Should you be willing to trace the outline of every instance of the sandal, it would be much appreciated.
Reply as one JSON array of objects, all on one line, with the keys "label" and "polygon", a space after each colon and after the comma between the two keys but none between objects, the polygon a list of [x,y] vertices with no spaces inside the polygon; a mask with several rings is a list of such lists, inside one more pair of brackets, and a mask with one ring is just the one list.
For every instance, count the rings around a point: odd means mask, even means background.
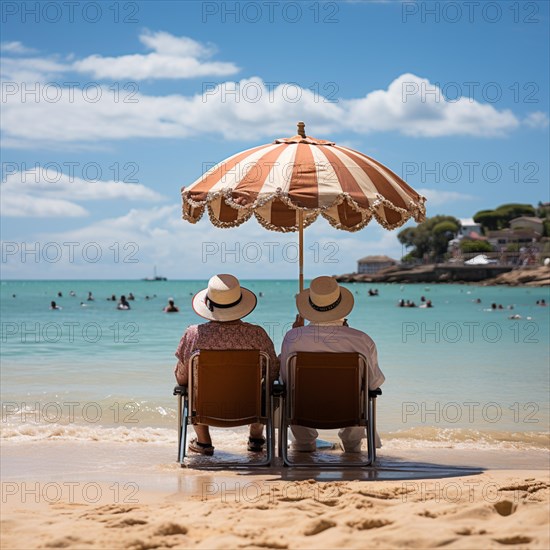
[{"label": "sandal", "polygon": [[248,451],[258,453],[263,451],[263,447],[267,440],[263,437],[259,438],[255,438],[249,437],[247,447]]},{"label": "sandal", "polygon": [[212,456],[214,453],[214,448],[211,444],[199,442],[197,438],[192,438],[189,443],[188,450],[192,452],[208,456]]}]

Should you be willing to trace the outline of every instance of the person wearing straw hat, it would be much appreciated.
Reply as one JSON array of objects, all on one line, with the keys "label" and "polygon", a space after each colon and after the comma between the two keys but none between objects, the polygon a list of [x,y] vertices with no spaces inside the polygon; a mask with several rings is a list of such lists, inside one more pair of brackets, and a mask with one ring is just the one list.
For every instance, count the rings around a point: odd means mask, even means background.
[{"label": "person wearing straw hat", "polygon": [[[377,350],[374,341],[365,333],[347,326],[346,317],[352,310],[354,305],[354,295],[347,289],[340,286],[333,277],[321,276],[312,280],[309,288],[304,290],[297,295],[296,302],[299,313],[293,329],[288,332],[283,340],[280,359],[281,363],[281,378],[286,382],[286,360],[293,352],[326,352],[330,353],[355,352],[363,354],[367,360],[369,371],[368,375],[369,389],[376,389],[384,382],[385,378],[378,365]],[[293,451],[314,452],[316,447],[317,430],[295,425],[290,427],[294,440],[291,445]],[[339,430],[338,434],[345,452],[360,452],[362,439],[366,437],[365,427],[347,427]],[[309,321],[308,325],[302,327],[300,317]],[[381,446],[378,436],[376,436],[377,447]]]},{"label": "person wearing straw hat", "polygon": [[[279,377],[279,362],[275,352],[273,343],[266,332],[262,327],[241,321],[256,308],[257,300],[256,295],[251,291],[241,286],[237,278],[229,274],[217,274],[210,279],[207,288],[200,291],[192,298],[192,306],[195,312],[209,322],[201,324],[189,326],[182,337],[175,354],[178,359],[175,369],[175,375],[179,385],[187,385],[189,360],[192,354],[200,350],[256,349],[266,352],[270,359],[270,384]],[[197,437],[190,441],[189,450],[196,453],[212,455],[214,451],[208,425],[196,425],[194,427]],[[261,452],[265,443],[262,424],[251,424],[248,443],[248,451]]]}]

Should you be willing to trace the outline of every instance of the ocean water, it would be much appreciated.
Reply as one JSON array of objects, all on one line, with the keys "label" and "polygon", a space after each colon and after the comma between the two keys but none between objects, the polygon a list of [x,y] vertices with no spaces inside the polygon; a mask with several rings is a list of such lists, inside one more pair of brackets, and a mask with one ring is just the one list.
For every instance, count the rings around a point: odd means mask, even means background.
[{"label": "ocean water", "polygon": [[[191,295],[204,287],[207,281],[101,281],[3,281],[0,286],[2,359],[1,363],[2,439],[15,442],[46,438],[130,441],[167,441],[175,438],[176,402],[172,394],[176,347],[187,325],[203,322],[190,308]],[[357,300],[348,324],[369,333],[377,344],[380,366],[386,377],[382,397],[378,401],[378,428],[385,440],[401,445],[459,445],[548,448],[550,375],[549,360],[550,308],[537,306],[536,300],[550,302],[549,289],[493,287],[466,285],[391,285],[347,284]],[[241,282],[260,296],[256,310],[245,320],[262,325],[273,339],[277,351],[294,318],[297,282],[257,280]],[[108,297],[132,292],[136,298],[130,311],[119,311]],[[434,302],[432,309],[396,307],[401,298],[421,303],[421,295]],[[172,296],[180,308],[180,314],[166,314],[161,310]],[[63,308],[55,311],[48,308],[52,299]],[[380,296],[368,297],[369,288],[377,288]],[[501,304],[503,309],[491,310],[491,303]],[[94,293],[95,301],[87,301],[88,292]]]}]

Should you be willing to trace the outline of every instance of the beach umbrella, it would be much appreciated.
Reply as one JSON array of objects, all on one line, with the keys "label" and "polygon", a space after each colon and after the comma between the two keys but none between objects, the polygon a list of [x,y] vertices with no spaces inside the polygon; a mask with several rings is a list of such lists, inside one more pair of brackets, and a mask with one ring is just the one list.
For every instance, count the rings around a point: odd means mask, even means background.
[{"label": "beach umbrella", "polygon": [[329,141],[306,136],[304,122],[298,122],[298,135],[288,138],[280,138],[269,144],[261,145],[233,155],[211,168],[190,186],[182,188],[182,204],[183,219],[195,224],[206,211],[215,227],[228,228],[239,226],[254,215],[260,224],[268,230],[299,233],[299,272],[300,290],[303,290],[303,230],[321,216],[337,229],[353,232],[364,228],[373,218],[386,229],[393,230],[411,218],[421,223],[425,218],[425,199],[392,171],[374,159],[352,149]]}]

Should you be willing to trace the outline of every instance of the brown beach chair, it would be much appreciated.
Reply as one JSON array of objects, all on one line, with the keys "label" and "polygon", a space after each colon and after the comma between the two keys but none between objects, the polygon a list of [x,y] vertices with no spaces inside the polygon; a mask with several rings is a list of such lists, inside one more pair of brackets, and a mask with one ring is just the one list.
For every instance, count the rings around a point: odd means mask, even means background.
[{"label": "brown beach chair", "polygon": [[183,468],[185,464],[188,426],[192,424],[203,424],[214,427],[232,427],[246,425],[253,423],[262,423],[266,425],[266,457],[263,461],[253,460],[246,462],[208,460],[208,467],[232,467],[268,466],[273,459],[274,434],[271,392],[269,386],[269,357],[267,353],[257,350],[204,350],[191,355],[189,367],[189,386],[176,386],[173,394],[178,396],[178,461]]},{"label": "brown beach chair", "polygon": [[[286,466],[325,468],[335,468],[365,466],[373,464],[376,458],[375,443],[376,413],[376,397],[382,393],[380,388],[368,391],[368,367],[366,358],[360,353],[331,353],[299,352],[291,354],[287,361],[287,382],[284,389],[284,400],[279,438],[279,448]],[[324,463],[312,461],[305,464],[290,460],[287,447],[289,425],[297,425],[319,429],[331,429],[355,426],[365,426],[367,435],[368,451],[366,460]]]}]

